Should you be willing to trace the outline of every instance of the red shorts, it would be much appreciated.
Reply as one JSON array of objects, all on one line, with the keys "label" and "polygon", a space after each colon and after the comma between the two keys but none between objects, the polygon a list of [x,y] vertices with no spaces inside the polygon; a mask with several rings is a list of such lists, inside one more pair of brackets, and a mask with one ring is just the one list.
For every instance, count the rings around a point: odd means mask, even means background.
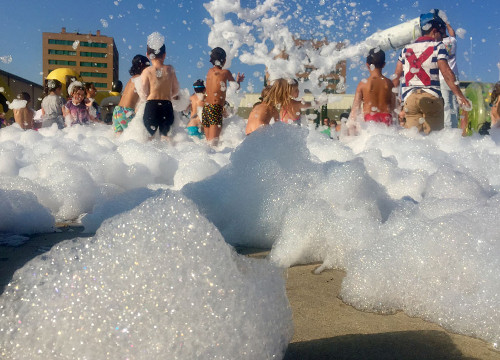
[{"label": "red shorts", "polygon": [[391,125],[392,121],[392,117],[391,114],[387,113],[369,113],[364,115],[364,120],[367,121],[373,121],[381,123],[385,123],[387,125]]}]

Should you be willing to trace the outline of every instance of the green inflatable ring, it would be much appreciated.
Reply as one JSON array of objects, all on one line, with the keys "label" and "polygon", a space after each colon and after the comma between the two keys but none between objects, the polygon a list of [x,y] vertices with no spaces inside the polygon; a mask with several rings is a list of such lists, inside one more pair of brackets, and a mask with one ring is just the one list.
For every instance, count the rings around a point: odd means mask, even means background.
[{"label": "green inflatable ring", "polygon": [[473,82],[468,85],[465,90],[465,96],[472,102],[472,110],[468,112],[468,122],[466,131],[467,135],[471,135],[474,133],[478,133],[484,135],[488,134],[491,124],[489,105],[490,98],[491,96],[492,84],[488,83],[483,83]]}]

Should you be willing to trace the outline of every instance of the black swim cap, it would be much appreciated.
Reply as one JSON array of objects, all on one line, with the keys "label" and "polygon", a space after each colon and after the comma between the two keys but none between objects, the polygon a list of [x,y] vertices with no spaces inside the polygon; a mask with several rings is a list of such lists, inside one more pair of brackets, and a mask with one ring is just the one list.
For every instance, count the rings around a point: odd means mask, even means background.
[{"label": "black swim cap", "polygon": [[193,84],[193,87],[196,88],[205,88],[204,81],[200,79],[196,80]]},{"label": "black swim cap", "polygon": [[226,53],[223,48],[217,47],[213,49],[210,54],[210,62],[215,65],[216,60],[217,61],[220,62],[220,65],[225,62],[226,58]]},{"label": "black swim cap", "polygon": [[115,81],[117,82],[112,82],[112,91],[115,92],[121,92],[123,88],[123,85],[121,81],[119,80]]}]

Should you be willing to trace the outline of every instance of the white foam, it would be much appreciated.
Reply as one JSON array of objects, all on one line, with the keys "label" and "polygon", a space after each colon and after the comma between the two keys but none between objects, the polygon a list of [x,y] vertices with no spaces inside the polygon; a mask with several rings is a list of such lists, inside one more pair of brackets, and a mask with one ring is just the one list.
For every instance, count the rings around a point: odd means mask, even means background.
[{"label": "white foam", "polygon": [[[40,257],[23,269],[15,282],[39,311],[36,315],[17,301],[0,321],[13,325],[28,319],[28,329],[42,332],[34,318],[56,309],[40,302],[57,295],[54,284],[69,284],[95,295],[96,278],[114,292],[101,290],[103,303],[124,305],[123,273],[129,274],[127,292],[144,299],[144,280],[160,273],[195,277],[202,273],[195,259],[215,273],[227,267],[248,269],[221,241],[219,230],[227,243],[272,249],[270,259],[274,264],[285,267],[311,261],[322,261],[322,268],[342,268],[347,274],[342,286],[343,300],[368,311],[393,312],[400,309],[440,324],[456,332],[476,336],[494,343],[499,343],[500,271],[496,215],[499,209],[500,172],[498,168],[500,152],[500,131],[492,128],[490,137],[473,136],[464,138],[458,129],[447,129],[424,136],[415,131],[358,122],[359,136],[347,137],[344,128],[338,140],[330,140],[309,126],[296,127],[278,123],[244,137],[245,120],[233,115],[226,119],[218,147],[210,147],[203,141],[187,136],[178,114],[167,142],[150,141],[137,117],[118,139],[106,125],[76,126],[60,131],[56,127],[25,132],[15,125],[0,130],[0,154],[10,159],[0,164],[0,188],[8,201],[0,204],[0,211],[8,211],[7,205],[18,204],[21,213],[36,207],[36,215],[49,212],[53,218],[41,218],[39,225],[50,228],[55,220],[81,219],[90,230],[102,227],[93,241],[77,240],[53,249],[46,261]],[[352,59],[354,68],[375,44],[364,41],[338,50],[333,42],[320,50],[308,46],[296,47],[289,25],[302,16],[300,5],[291,17],[277,10],[279,0],[267,1],[250,10],[233,1],[219,0],[206,5],[212,18],[206,21],[211,30],[207,45],[224,47],[228,55],[227,68],[235,57],[248,64],[266,64],[271,78],[294,76],[310,63],[317,68],[310,73],[309,91],[321,99],[320,75],[332,71],[339,60]],[[58,327],[45,326],[41,339],[72,343],[82,335],[85,344],[93,344],[94,338],[105,342],[105,346],[90,346],[80,352],[101,351],[112,345],[88,328],[77,328],[78,335],[57,336]],[[248,291],[243,297],[270,299],[283,285],[267,287],[261,294],[254,280],[238,278]],[[339,19],[337,29],[348,32],[358,23],[349,19],[359,17],[354,7],[339,5],[337,9],[347,20]],[[213,323],[198,312],[187,311],[186,321],[201,324],[200,331]],[[95,279],[78,269],[87,259],[103,268]],[[194,245],[207,238],[218,240],[209,258]],[[280,325],[274,324],[273,349],[289,339]],[[84,316],[96,309],[95,296],[81,296]],[[53,280],[39,285],[40,274],[32,278],[32,270],[42,266]],[[261,263],[254,267],[263,271],[251,279],[265,279],[276,270]],[[240,315],[256,308],[246,301],[230,318],[242,322]],[[20,216],[3,231],[28,233],[39,230],[19,228]],[[254,334],[253,320],[234,327],[246,334]],[[234,272],[221,272],[224,284],[217,289],[239,288],[225,276]],[[178,222],[157,221],[156,215],[166,216],[169,208]],[[182,296],[202,299],[197,290],[186,287]],[[195,332],[197,342],[210,339],[208,347],[216,342],[213,337]],[[147,340],[153,351],[158,348],[157,334],[150,335]],[[175,246],[183,253],[178,259],[166,258]],[[28,293],[35,282],[46,297]],[[149,248],[152,239],[168,239],[159,247]],[[285,324],[290,313],[279,313],[276,323]],[[274,58],[284,49],[290,56],[289,61]],[[139,320],[136,309],[121,318]],[[157,189],[171,189],[169,195],[157,195]],[[97,309],[102,318],[114,315]],[[175,322],[177,329],[185,329],[183,322]],[[241,348],[242,342],[236,340],[230,345]],[[1,296],[0,301],[9,303],[10,296]],[[149,317],[145,324],[159,326]],[[172,286],[173,278],[160,281]],[[152,294],[166,294],[155,287]],[[137,205],[148,198],[146,208]],[[130,335],[120,332],[119,341]],[[197,303],[195,310],[201,310],[204,305]],[[165,287],[167,296],[176,297]]]},{"label": "white foam", "polygon": [[165,43],[165,39],[163,35],[158,32],[153,32],[148,36],[147,40],[147,44],[151,49],[155,50],[156,55],[159,52],[161,48],[164,44]]},{"label": "white foam", "polygon": [[128,212],[109,220],[102,225],[95,237],[60,243],[45,254],[34,259],[18,271],[0,299],[0,353],[11,358],[24,359],[64,358],[69,359],[107,358],[112,359],[135,358],[150,359],[162,357],[184,359],[204,358],[259,359],[281,358],[292,336],[292,320],[281,269],[272,266],[267,260],[257,260],[238,255],[223,240],[216,228],[201,216],[193,204],[178,194],[162,192]]}]

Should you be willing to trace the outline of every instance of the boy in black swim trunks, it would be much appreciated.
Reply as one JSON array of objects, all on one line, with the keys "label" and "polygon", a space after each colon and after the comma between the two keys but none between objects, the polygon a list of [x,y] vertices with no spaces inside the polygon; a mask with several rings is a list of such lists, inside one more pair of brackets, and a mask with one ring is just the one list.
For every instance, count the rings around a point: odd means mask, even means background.
[{"label": "boy in black swim trunks", "polygon": [[228,69],[222,69],[226,61],[226,53],[222,48],[216,47],[211,52],[210,57],[210,61],[214,66],[208,71],[206,81],[206,95],[205,104],[202,111],[202,121],[206,138],[212,145],[217,145],[218,140],[222,127],[222,122],[226,95],[227,81],[235,81],[240,85],[244,78],[244,74],[237,73],[236,81]]},{"label": "boy in black swim trunks", "polygon": [[143,122],[152,139],[158,129],[163,139],[166,138],[168,132],[174,120],[174,115],[171,100],[176,98],[179,91],[179,85],[174,68],[170,65],[163,65],[166,54],[165,49],[164,38],[159,32],[155,32],[148,36],[147,52],[147,56],[150,60],[151,66],[143,70],[141,77],[142,86],[147,99],[144,112]]}]

